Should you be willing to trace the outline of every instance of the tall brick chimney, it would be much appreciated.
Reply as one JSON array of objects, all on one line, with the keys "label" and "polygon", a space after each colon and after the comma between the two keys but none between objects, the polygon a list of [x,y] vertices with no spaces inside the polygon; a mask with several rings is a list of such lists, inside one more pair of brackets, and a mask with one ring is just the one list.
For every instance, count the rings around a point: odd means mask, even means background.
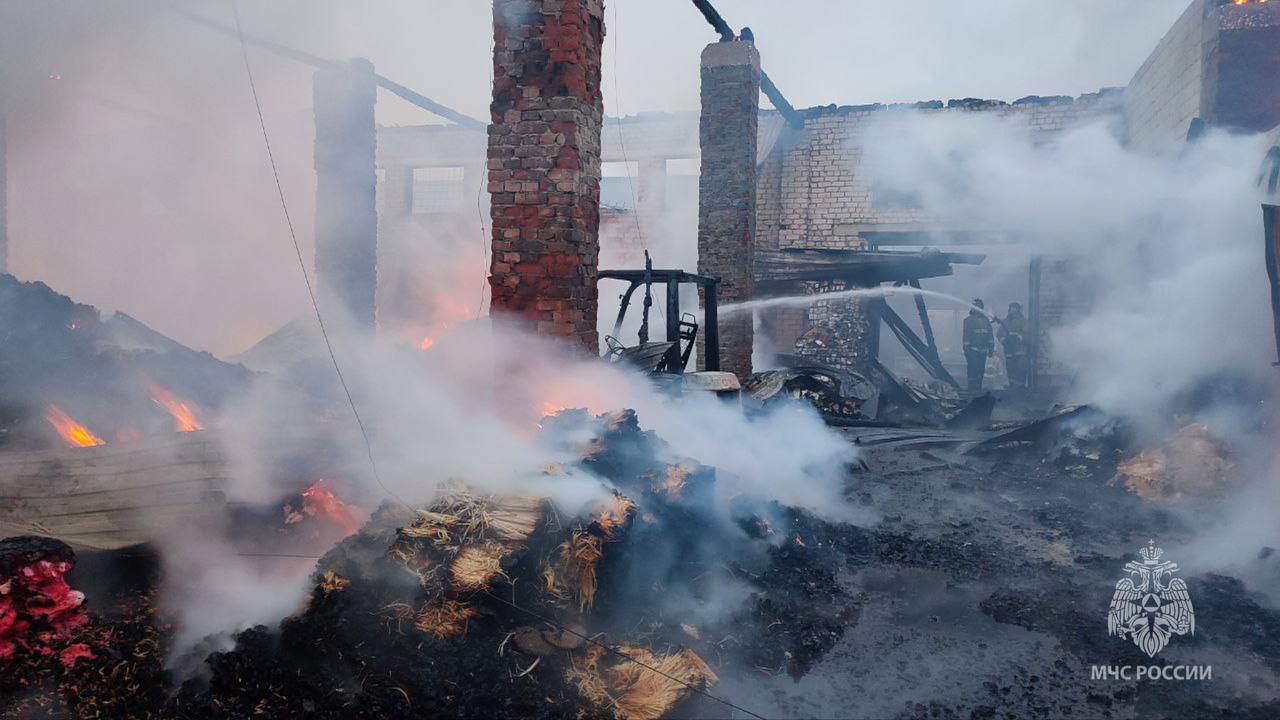
[{"label": "tall brick chimney", "polygon": [[540,334],[562,337],[594,354],[599,352],[596,332],[601,131],[602,127],[601,54],[604,35],[603,0],[494,0],[495,72],[488,158],[492,221],[491,304],[493,316],[516,321]]},{"label": "tall brick chimney", "polygon": [[[756,170],[760,69],[760,57],[751,41],[711,43],[701,54],[701,118],[700,122],[701,170],[699,193],[698,273],[721,278],[718,297],[720,305],[748,300],[753,296],[754,242],[756,218]],[[753,343],[752,315],[744,312],[727,315],[719,321],[721,369],[744,377],[750,374]],[[707,355],[700,339],[699,366]]]},{"label": "tall brick chimney", "polygon": [[376,101],[376,88],[373,67],[367,60],[357,59],[346,63],[336,63],[316,71],[314,82],[316,196],[315,259],[319,299],[322,310],[342,310],[354,320],[356,327],[372,332],[375,328],[377,234],[374,106]]}]

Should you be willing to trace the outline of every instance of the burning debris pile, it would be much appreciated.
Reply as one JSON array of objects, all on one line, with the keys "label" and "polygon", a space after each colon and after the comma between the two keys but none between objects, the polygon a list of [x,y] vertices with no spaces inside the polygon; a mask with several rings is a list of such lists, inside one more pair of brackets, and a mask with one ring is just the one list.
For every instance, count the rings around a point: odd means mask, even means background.
[{"label": "burning debris pile", "polygon": [[1207,496],[1220,492],[1232,464],[1227,458],[1230,453],[1225,444],[1211,434],[1208,425],[1195,423],[1186,426],[1175,432],[1163,446],[1148,449],[1120,463],[1111,484],[1122,485],[1145,499],[1157,501],[1175,501],[1187,496]]},{"label": "burning debris pile", "polygon": [[231,394],[247,386],[254,375],[243,367],[226,364],[207,354],[188,349],[120,312],[104,319],[94,307],[73,302],[39,282],[21,282],[9,275],[0,275],[0,324],[8,331],[0,356],[0,448],[39,449],[58,446],[87,447],[134,441],[148,435],[202,430],[211,424],[209,419]]},{"label": "burning debris pile", "polygon": [[[170,664],[198,671],[188,678],[161,665],[170,631],[153,618],[153,608],[92,613],[83,640],[87,659],[69,666],[43,660],[31,682],[3,690],[10,701],[21,693],[31,717],[54,708],[75,714],[110,708],[133,717],[429,717],[433,716],[659,718],[678,713],[724,716],[728,709],[711,697],[723,673],[802,674],[837,641],[856,614],[856,603],[839,588],[823,543],[814,538],[801,513],[738,497],[727,514],[713,499],[717,470],[675,455],[630,412],[592,418],[583,410],[568,410],[544,419],[540,432],[579,460],[545,468],[544,482],[583,472],[600,481],[600,491],[579,509],[552,500],[555,493],[487,493],[452,480],[423,508],[387,502],[365,524],[318,560],[307,605],[272,630],[261,626],[239,633],[232,648],[203,656],[215,643]],[[128,672],[160,687],[137,697],[111,675],[111,658],[128,658]],[[311,511],[336,522],[333,503],[312,501]],[[306,493],[292,513],[309,518]],[[11,661],[25,663],[32,653],[23,647]]]}]

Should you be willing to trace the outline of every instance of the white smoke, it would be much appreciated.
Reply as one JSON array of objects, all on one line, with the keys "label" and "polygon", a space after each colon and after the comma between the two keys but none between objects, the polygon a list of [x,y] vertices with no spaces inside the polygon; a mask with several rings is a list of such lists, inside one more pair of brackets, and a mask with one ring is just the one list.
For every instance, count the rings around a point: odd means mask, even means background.
[{"label": "white smoke", "polygon": [[[426,352],[391,343],[360,343],[328,321],[345,380],[371,440],[367,449],[321,342],[310,346],[305,385],[330,399],[323,417],[292,383],[298,378],[265,380],[225,410],[220,437],[233,466],[230,501],[262,505],[317,479],[283,474],[272,449],[315,445],[315,452],[337,453],[344,475],[332,478],[348,499],[370,510],[382,503],[427,505],[447,483],[459,482],[485,493],[511,492],[547,496],[569,517],[610,494],[609,482],[572,467],[578,452],[551,444],[538,431],[543,415],[561,409],[584,408],[595,415],[633,408],[643,429],[653,431],[670,446],[672,464],[686,458],[715,467],[716,514],[727,521],[729,500],[752,498],[760,508],[773,501],[837,521],[870,521],[871,517],[843,500],[847,465],[855,459],[853,446],[831,429],[808,407],[781,408],[759,417],[748,417],[740,406],[706,395],[665,395],[643,375],[565,350],[562,346],[483,320],[454,329]],[[164,609],[178,616],[180,654],[209,635],[224,637],[253,624],[274,620],[294,609],[307,588],[311,564],[282,565],[279,559],[240,556],[245,547],[228,536],[237,530],[213,523],[207,528],[185,528],[183,537],[159,545],[165,557]],[[378,469],[375,479],[367,452],[370,448]]]},{"label": "white smoke", "polygon": [[1269,299],[1262,249],[1262,229],[1255,178],[1264,150],[1260,137],[1212,133],[1177,154],[1152,158],[1126,150],[1107,122],[1090,123],[1043,142],[1024,121],[982,113],[886,113],[862,138],[867,172],[889,185],[918,193],[926,212],[947,225],[1013,233],[1034,252],[1051,257],[1072,257],[1092,283],[1089,312],[1052,332],[1053,359],[1070,370],[1076,398],[1132,418],[1155,418],[1168,411],[1171,400],[1213,377],[1227,375],[1265,383],[1272,358]]}]

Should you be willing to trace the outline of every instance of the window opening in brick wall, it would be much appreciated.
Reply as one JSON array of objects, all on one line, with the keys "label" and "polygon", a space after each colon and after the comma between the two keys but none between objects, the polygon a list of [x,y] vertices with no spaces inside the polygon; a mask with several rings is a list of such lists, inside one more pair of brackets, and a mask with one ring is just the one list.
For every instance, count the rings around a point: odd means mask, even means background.
[{"label": "window opening in brick wall", "polygon": [[413,214],[436,214],[465,212],[469,207],[465,179],[465,168],[461,166],[415,168],[413,172],[412,209]]},{"label": "window opening in brick wall", "polygon": [[636,208],[636,195],[639,191],[638,182],[638,162],[603,162],[601,166],[601,211],[606,212],[634,212]]}]

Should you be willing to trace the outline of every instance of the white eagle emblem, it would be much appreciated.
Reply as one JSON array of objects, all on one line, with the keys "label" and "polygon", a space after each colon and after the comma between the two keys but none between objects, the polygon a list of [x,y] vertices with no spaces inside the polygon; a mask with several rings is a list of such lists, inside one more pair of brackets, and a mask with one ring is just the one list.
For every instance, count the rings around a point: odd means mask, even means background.
[{"label": "white eagle emblem", "polygon": [[1124,566],[1129,575],[1117,583],[1108,614],[1108,634],[1128,638],[1152,658],[1165,647],[1173,635],[1194,634],[1195,625],[1194,610],[1184,579],[1170,577],[1179,570],[1175,563],[1161,560],[1163,550],[1156,547],[1153,540],[1141,551],[1142,563],[1131,561]]}]

